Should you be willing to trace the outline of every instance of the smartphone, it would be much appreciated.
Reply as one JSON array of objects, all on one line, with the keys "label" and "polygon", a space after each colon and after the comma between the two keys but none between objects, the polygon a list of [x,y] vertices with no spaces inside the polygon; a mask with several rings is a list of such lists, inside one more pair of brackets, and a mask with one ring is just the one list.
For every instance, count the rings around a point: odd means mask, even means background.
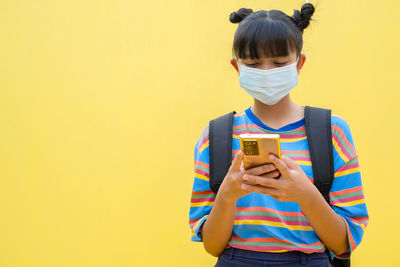
[{"label": "smartphone", "polygon": [[269,158],[269,154],[271,153],[275,155],[281,159],[280,140],[280,134],[239,134],[241,150],[244,152],[243,159],[243,165],[246,170],[252,168],[271,163],[271,161]]}]

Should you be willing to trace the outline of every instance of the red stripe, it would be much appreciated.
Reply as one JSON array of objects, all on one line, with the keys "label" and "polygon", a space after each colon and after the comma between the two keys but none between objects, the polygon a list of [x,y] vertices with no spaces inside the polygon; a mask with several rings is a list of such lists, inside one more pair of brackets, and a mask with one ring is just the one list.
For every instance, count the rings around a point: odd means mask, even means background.
[{"label": "red stripe", "polygon": [[343,154],[345,154],[345,155],[349,160],[353,158],[351,156],[344,147],[341,140],[339,139],[340,138],[335,135],[337,134],[334,134],[332,135],[334,139],[338,145]]},{"label": "red stripe", "polygon": [[302,157],[289,157],[293,160],[302,161],[307,161],[311,162],[311,159],[310,158]]},{"label": "red stripe", "polygon": [[360,195],[355,196],[348,198],[346,198],[338,200],[330,201],[330,204],[343,203],[344,203],[357,200],[365,198],[364,197],[364,195],[362,194]]},{"label": "red stripe", "polygon": [[211,202],[215,200],[215,198],[201,198],[197,199],[191,199],[192,204],[193,203],[202,202]]},{"label": "red stripe", "polygon": [[201,143],[199,144],[199,148],[201,148],[209,139],[208,135],[207,137],[203,139]]},{"label": "red stripe", "polygon": [[345,143],[350,149],[355,156],[356,154],[356,153],[352,145],[347,138],[347,137],[344,132],[339,126],[335,125],[331,128],[334,129],[341,135],[341,136]]},{"label": "red stripe", "polygon": [[358,221],[364,221],[369,220],[369,217],[354,217],[352,218]]},{"label": "red stripe", "polygon": [[281,153],[290,154],[309,154],[311,153],[307,150],[292,151],[286,150],[281,150]]},{"label": "red stripe", "polygon": [[341,167],[335,171],[338,172],[343,171],[355,168],[358,168],[359,167],[359,163],[355,163],[345,166]]},{"label": "red stripe", "polygon": [[274,213],[278,214],[282,216],[290,216],[301,217],[305,217],[305,215],[303,213],[299,212],[284,212],[280,211],[265,207],[238,207],[237,206],[236,211],[265,211]]},{"label": "red stripe", "polygon": [[206,172],[198,169],[195,169],[194,172],[205,176],[208,177],[209,177],[209,173]]},{"label": "red stripe", "polygon": [[208,191],[192,191],[192,195],[196,195],[209,194],[213,194],[215,193],[211,190],[206,190]]},{"label": "red stripe", "polygon": [[317,252],[321,252],[325,251],[322,249],[320,250],[316,249],[302,248],[297,247],[273,246],[253,246],[241,245],[229,243],[231,247],[234,247],[248,250],[261,251],[279,251],[285,249],[291,251],[296,251],[300,250],[304,252],[308,252],[310,253]]},{"label": "red stripe", "polygon": [[[290,241],[285,239],[269,238],[249,238],[243,239],[239,237],[233,236],[232,235],[232,240],[234,240],[240,242],[278,242],[283,243],[292,244],[294,243]],[[312,246],[323,245],[322,242],[318,241],[312,244],[306,244],[296,243],[297,245],[304,246]]]},{"label": "red stripe", "polygon": [[302,138],[306,137],[306,134],[289,135],[280,134],[280,138],[283,139],[295,139]]}]

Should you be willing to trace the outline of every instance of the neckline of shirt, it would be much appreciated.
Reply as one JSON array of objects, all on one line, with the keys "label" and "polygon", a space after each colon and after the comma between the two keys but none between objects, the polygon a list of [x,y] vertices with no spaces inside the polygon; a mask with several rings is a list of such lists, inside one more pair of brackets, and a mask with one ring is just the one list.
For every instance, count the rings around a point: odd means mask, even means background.
[{"label": "neckline of shirt", "polygon": [[265,124],[258,118],[256,116],[251,110],[251,106],[245,110],[245,112],[247,116],[253,123],[262,128],[271,131],[290,131],[298,128],[304,125],[305,123],[305,119],[304,117],[301,119],[297,121],[286,125],[278,129],[273,128]]}]

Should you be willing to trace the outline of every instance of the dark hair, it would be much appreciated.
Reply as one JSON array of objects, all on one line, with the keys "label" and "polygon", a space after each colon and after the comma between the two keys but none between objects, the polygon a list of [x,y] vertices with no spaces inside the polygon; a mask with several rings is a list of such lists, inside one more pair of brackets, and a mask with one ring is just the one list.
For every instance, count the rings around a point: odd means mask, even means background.
[{"label": "dark hair", "polygon": [[306,3],[302,6],[301,11],[295,10],[291,17],[279,10],[269,10],[271,11],[260,10],[255,12],[251,9],[241,8],[237,11],[231,13],[229,18],[232,23],[240,23],[235,33],[234,38],[232,52],[235,57],[244,58],[260,58],[260,56],[273,57],[288,56],[291,50],[300,56],[303,44],[302,34],[304,29],[309,25],[311,18],[315,10],[311,3]]}]

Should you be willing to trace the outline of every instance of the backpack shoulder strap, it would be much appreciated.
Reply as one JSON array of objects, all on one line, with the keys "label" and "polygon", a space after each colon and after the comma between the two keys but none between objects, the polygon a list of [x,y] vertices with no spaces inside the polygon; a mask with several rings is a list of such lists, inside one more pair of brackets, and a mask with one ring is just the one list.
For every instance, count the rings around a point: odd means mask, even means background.
[{"label": "backpack shoulder strap", "polygon": [[[329,204],[329,192],[334,176],[334,167],[332,143],[331,120],[331,110],[327,109],[305,106],[305,122],[307,139],[309,144],[310,155],[312,163],[314,178],[314,184],[318,189]],[[332,260],[328,249],[326,251],[333,267],[350,267],[350,259],[339,259],[335,257]]]},{"label": "backpack shoulder strap", "polygon": [[306,106],[305,109],[305,122],[307,139],[309,144],[310,155],[313,168],[314,180],[314,184],[319,190],[329,204],[329,193],[334,175],[334,167],[332,145],[331,120],[331,110],[321,108]]},{"label": "backpack shoulder strap", "polygon": [[212,120],[209,123],[209,154],[210,162],[209,160],[210,176],[210,186],[213,191],[217,193],[220,186],[232,162],[232,143],[233,121],[233,115],[237,112],[233,111],[229,113]]}]

